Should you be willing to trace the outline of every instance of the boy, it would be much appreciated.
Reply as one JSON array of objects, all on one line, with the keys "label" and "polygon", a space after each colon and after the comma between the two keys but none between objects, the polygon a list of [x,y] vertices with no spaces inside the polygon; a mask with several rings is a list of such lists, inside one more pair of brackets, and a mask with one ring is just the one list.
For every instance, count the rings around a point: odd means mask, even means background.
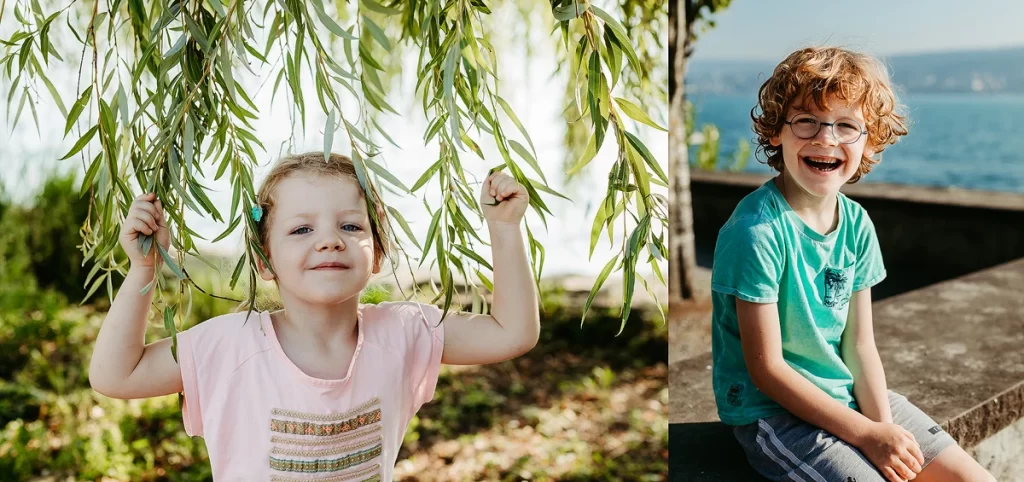
[{"label": "boy", "polygon": [[905,119],[897,111],[897,101],[884,66],[869,56],[837,48],[805,48],[786,57],[760,89],[758,106],[751,113],[760,150],[779,175],[742,200],[718,236],[712,277],[714,388],[720,419],[731,426],[754,469],[771,480],[828,482],[837,481],[991,481],[995,480],[926,415],[902,396],[888,390],[873,336],[870,288],[886,277],[873,224],[862,207],[838,192],[842,184],[856,182],[879,161],[871,158],[907,132]]}]

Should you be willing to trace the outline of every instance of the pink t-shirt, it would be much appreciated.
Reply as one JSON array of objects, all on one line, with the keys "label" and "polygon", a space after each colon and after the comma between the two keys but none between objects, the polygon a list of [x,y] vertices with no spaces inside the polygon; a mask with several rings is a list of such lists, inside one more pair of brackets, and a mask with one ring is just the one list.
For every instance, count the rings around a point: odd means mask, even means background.
[{"label": "pink t-shirt", "polygon": [[390,481],[407,426],[417,410],[434,396],[443,348],[443,330],[440,322],[441,310],[431,305],[408,302],[390,302],[377,305],[360,305],[357,345],[346,378],[335,381],[309,377],[290,361],[281,348],[268,312],[253,312],[246,323],[246,312],[234,313],[214,318],[178,334],[178,353],[184,389],[183,421],[187,434],[205,438],[215,481]]}]

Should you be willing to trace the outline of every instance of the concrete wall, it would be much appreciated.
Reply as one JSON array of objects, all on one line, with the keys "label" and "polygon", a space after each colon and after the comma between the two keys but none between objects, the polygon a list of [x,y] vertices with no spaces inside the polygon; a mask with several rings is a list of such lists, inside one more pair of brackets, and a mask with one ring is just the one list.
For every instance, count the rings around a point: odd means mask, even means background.
[{"label": "concrete wall", "polygon": [[[843,192],[864,206],[875,224],[889,277],[873,290],[874,299],[879,299],[901,293],[1024,257],[1024,194],[998,193],[871,183],[860,183],[844,187]],[[694,212],[694,227],[699,264],[710,267],[718,231],[741,199],[770,178],[764,175],[704,172],[693,170],[691,174],[691,189]]]}]

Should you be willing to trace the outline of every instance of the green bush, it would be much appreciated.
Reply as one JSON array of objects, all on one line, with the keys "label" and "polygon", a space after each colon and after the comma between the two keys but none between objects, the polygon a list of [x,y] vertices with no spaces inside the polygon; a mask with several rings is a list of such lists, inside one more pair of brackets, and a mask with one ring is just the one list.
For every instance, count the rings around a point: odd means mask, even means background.
[{"label": "green bush", "polygon": [[81,240],[80,230],[88,212],[88,198],[79,196],[76,178],[74,172],[64,175],[50,175],[36,195],[23,205],[13,204],[6,198],[0,202],[0,308],[15,309],[38,294],[39,289],[54,290],[77,302],[86,294],[84,284],[91,265],[82,266],[84,257],[79,247]]}]

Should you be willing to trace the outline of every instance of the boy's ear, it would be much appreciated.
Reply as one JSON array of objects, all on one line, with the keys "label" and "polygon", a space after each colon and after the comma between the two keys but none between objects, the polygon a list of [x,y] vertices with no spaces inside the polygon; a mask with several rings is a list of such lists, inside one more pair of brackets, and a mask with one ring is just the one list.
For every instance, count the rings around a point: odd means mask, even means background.
[{"label": "boy's ear", "polygon": [[780,133],[777,135],[769,139],[770,144],[774,147],[779,147],[781,144],[781,130]]}]

